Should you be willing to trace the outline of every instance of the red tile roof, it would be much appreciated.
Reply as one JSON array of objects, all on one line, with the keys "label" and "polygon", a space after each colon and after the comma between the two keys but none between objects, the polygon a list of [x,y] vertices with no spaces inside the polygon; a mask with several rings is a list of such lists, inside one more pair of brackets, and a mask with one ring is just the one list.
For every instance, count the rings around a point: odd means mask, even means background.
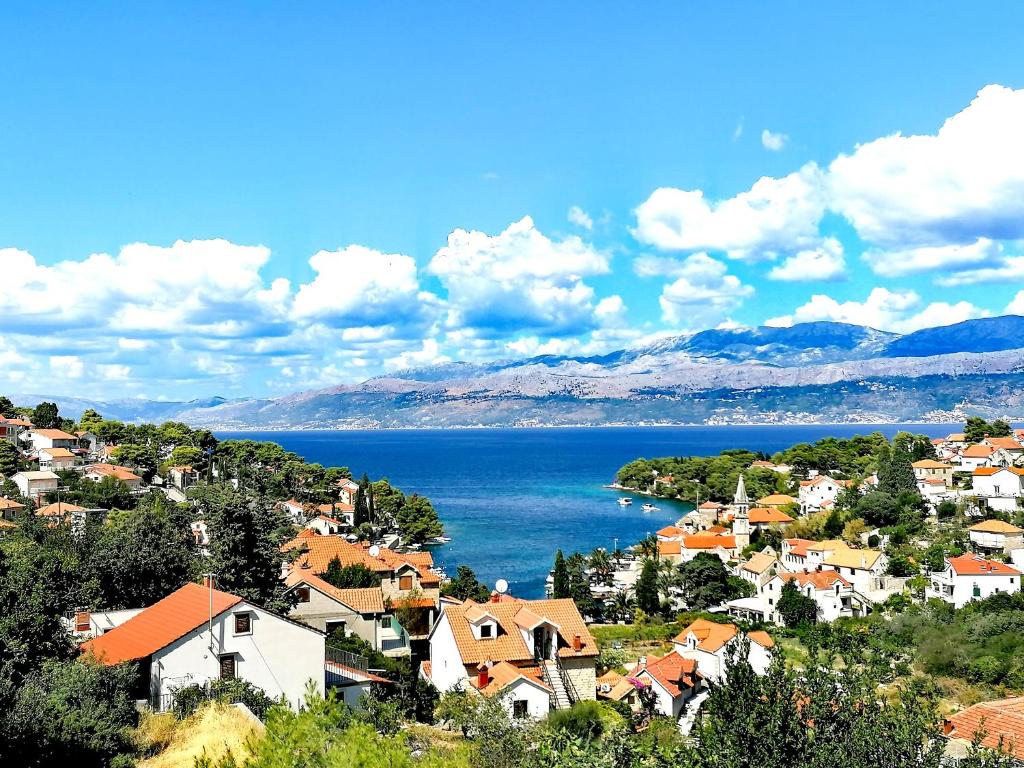
[{"label": "red tile roof", "polygon": [[1007,564],[983,558],[977,555],[967,553],[957,557],[946,558],[954,572],[960,575],[985,575],[1008,576],[1019,576],[1021,572]]},{"label": "red tile roof", "polygon": [[785,582],[790,581],[794,581],[803,588],[809,584],[813,585],[816,590],[827,590],[833,588],[836,582],[839,582],[845,586],[850,586],[850,582],[835,571],[826,571],[822,571],[787,573],[780,573],[779,576]]},{"label": "red tile roof", "polygon": [[674,697],[678,696],[683,692],[681,686],[688,688],[694,688],[702,677],[697,670],[697,660],[684,658],[674,651],[661,658],[649,656],[645,665],[634,671],[634,677],[646,672],[668,691]]},{"label": "red tile roof", "polygon": [[441,579],[429,569],[434,565],[430,552],[398,553],[382,547],[376,557],[369,554],[368,548],[358,544],[353,544],[337,536],[322,536],[309,529],[305,529],[296,538],[286,543],[281,549],[288,551],[297,549],[301,552],[295,561],[295,568],[307,567],[315,574],[323,574],[336,556],[343,566],[360,564],[378,573],[385,573],[395,571],[407,563],[418,571],[420,583],[424,586],[438,586]]},{"label": "red tile roof", "polygon": [[756,507],[749,510],[748,515],[750,524],[767,524],[776,523],[783,524],[793,522],[793,518],[777,509],[768,507]]},{"label": "red tile roof", "polygon": [[736,549],[736,544],[735,537],[730,535],[712,535],[697,534],[684,537],[682,544],[685,549],[713,549],[719,547],[727,549]]},{"label": "red tile roof", "polygon": [[993,749],[1000,748],[1000,741],[1004,750],[1019,760],[1024,760],[1024,697],[1016,697],[976,704],[948,718],[948,722],[952,727],[949,737],[972,742],[976,735],[985,734],[981,742],[983,746]]},{"label": "red tile roof", "polygon": [[362,614],[382,614],[386,611],[381,587],[357,588],[351,588],[343,589],[335,587],[308,570],[293,569],[288,575],[285,580],[286,585],[290,588],[303,584],[308,586]]},{"label": "red tile roof", "polygon": [[962,456],[968,458],[988,458],[996,449],[991,446],[977,444],[969,446],[963,451]]},{"label": "red tile roof", "polygon": [[[198,584],[189,583],[136,615],[124,623],[97,637],[82,644],[82,651],[93,655],[104,664],[111,665],[127,661],[142,659],[153,654],[206,623],[210,617],[211,590]],[[243,601],[241,597],[213,589],[213,613],[215,617]]]}]

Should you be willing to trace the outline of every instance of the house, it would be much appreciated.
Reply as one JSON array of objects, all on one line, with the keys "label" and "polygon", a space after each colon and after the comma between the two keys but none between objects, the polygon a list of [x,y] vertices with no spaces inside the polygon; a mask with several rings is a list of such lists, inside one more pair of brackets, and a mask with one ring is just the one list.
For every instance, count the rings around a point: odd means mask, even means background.
[{"label": "house", "polygon": [[681,540],[687,533],[687,531],[675,525],[670,525],[664,527],[656,532],[657,541],[664,541]]},{"label": "house", "polygon": [[992,519],[973,524],[968,530],[969,538],[973,551],[983,554],[1009,554],[1012,550],[1024,548],[1024,529],[1000,520]]},{"label": "house", "polygon": [[1002,452],[1008,460],[1011,465],[1018,463],[1024,459],[1024,446],[1014,437],[986,437],[981,444],[990,446]]},{"label": "house", "polygon": [[100,482],[105,478],[110,477],[123,483],[132,491],[139,490],[142,484],[142,478],[126,467],[122,466],[104,463],[100,463],[87,466],[82,477],[93,482]]},{"label": "house", "polygon": [[321,514],[306,523],[305,528],[312,530],[321,535],[340,535],[352,528],[347,520],[343,520],[329,516],[325,514]]},{"label": "house", "polygon": [[355,497],[359,487],[357,483],[350,479],[342,479],[337,481],[336,486],[337,486],[339,499],[342,503],[354,508]]},{"label": "house", "polygon": [[738,598],[725,603],[730,616],[746,621],[771,621],[777,595],[772,592],[771,583],[780,574],[789,572],[770,547],[763,551],[752,555],[749,560],[739,566],[737,571],[740,578],[752,584],[755,593],[750,597]]},{"label": "house", "polygon": [[323,633],[306,625],[277,615],[232,594],[191,582],[106,632],[83,643],[82,652],[107,665],[137,662],[142,680],[138,698],[147,700],[155,710],[164,711],[173,705],[174,690],[190,684],[204,684],[212,680],[241,678],[264,690],[272,697],[283,697],[293,709],[301,706],[309,681],[322,695],[325,681],[325,641]]},{"label": "house", "polygon": [[771,548],[754,554],[745,562],[738,567],[738,574],[740,578],[751,583],[754,587],[756,593],[760,593],[764,585],[779,572],[783,572],[787,570]]},{"label": "house", "polygon": [[307,520],[307,515],[304,504],[292,498],[279,504],[280,509],[289,516],[293,523],[300,525],[304,525]]},{"label": "house", "polygon": [[391,657],[410,655],[409,635],[399,624],[392,611],[386,605],[381,587],[339,589],[308,570],[293,569],[285,579],[289,592],[295,596],[296,603],[288,616],[324,632],[329,636],[340,630],[349,636],[358,636],[377,650]]},{"label": "house", "polygon": [[1024,495],[1024,469],[1013,467],[978,467],[972,471],[973,494],[977,496],[980,504],[984,508],[1004,512],[1011,512],[1017,510],[1017,499]]},{"label": "house", "polygon": [[888,566],[888,557],[880,551],[869,549],[852,549],[846,547],[831,551],[822,563],[822,570],[833,570],[846,578],[858,592],[867,595],[885,588],[882,581]]},{"label": "house", "polygon": [[37,471],[24,471],[16,473],[10,478],[18,488],[21,495],[35,500],[45,494],[57,491],[59,484],[59,476],[50,470],[39,470]]},{"label": "house", "polygon": [[808,566],[808,548],[818,543],[812,540],[794,538],[782,540],[782,552],[781,559],[784,565],[790,570],[799,570]]},{"label": "house", "polygon": [[978,468],[994,466],[993,455],[997,449],[991,446],[976,444],[965,448],[960,455],[959,471],[964,472],[972,472]]},{"label": "house", "polygon": [[795,507],[799,505],[799,500],[791,496],[784,494],[776,493],[761,498],[756,501],[757,507],[766,507],[779,509],[792,506]]},{"label": "house", "polygon": [[355,521],[354,506],[343,502],[336,502],[334,503],[322,504],[315,506],[315,513],[321,516],[325,516],[334,520],[344,529],[349,530],[354,527]]},{"label": "house", "polygon": [[572,599],[523,600],[494,594],[488,603],[468,602],[445,606],[429,637],[430,663],[421,672],[439,691],[474,690],[484,695],[502,694],[510,713],[516,717],[542,718],[553,708],[567,708],[577,701],[596,699],[595,661],[599,649]]},{"label": "house", "polygon": [[[675,652],[684,658],[694,659],[697,663],[697,670],[704,679],[721,683],[725,676],[726,669],[735,645],[739,642],[742,636],[734,624],[721,624],[702,619],[697,619],[681,631],[672,641]],[[771,637],[764,631],[755,631],[746,634],[749,641],[748,660],[757,674],[764,674],[770,662],[770,656],[774,643]]]},{"label": "house", "polygon": [[1021,590],[1021,572],[1011,566],[968,553],[957,557],[946,557],[944,570],[929,573],[930,583],[926,590],[926,598],[935,598],[953,604],[955,608],[960,608],[974,600],[984,599],[996,593],[1013,593]]},{"label": "house", "polygon": [[649,685],[656,696],[655,710],[660,714],[678,720],[683,713],[685,705],[702,687],[703,677],[698,670],[698,662],[693,658],[685,658],[675,651],[660,657],[652,655],[641,657],[630,677],[641,684]]},{"label": "house", "polygon": [[834,552],[838,550],[849,549],[845,541],[837,539],[816,541],[810,543],[806,549],[806,561],[805,566],[810,570],[817,569]]},{"label": "house", "polygon": [[636,709],[639,705],[638,699],[636,695],[636,686],[625,676],[620,674],[613,670],[609,671],[596,679],[597,700],[623,701],[632,709]]},{"label": "house", "polygon": [[792,517],[779,509],[774,507],[754,507],[749,510],[748,515],[749,523],[751,530],[763,531],[774,525],[783,527],[795,521]]},{"label": "house", "polygon": [[415,625],[404,627],[414,639],[425,638],[434,622],[438,612],[440,577],[432,571],[433,559],[429,552],[399,553],[384,547],[366,547],[361,544],[353,544],[340,537],[319,535],[314,530],[306,529],[294,539],[283,546],[284,551],[297,550],[299,554],[291,566],[295,571],[305,569],[318,576],[325,573],[336,557],[342,566],[362,565],[380,576],[384,599],[419,611],[420,615]]},{"label": "house", "polygon": [[1003,750],[1018,765],[1024,763],[1024,697],[1013,697],[976,704],[946,718],[943,724],[943,734],[948,741],[946,755],[952,765],[971,754],[975,739],[980,740],[980,746],[995,750]]},{"label": "house", "polygon": [[784,623],[777,610],[777,601],[785,584],[793,581],[801,593],[814,600],[817,606],[817,621],[829,622],[842,617],[861,617],[871,612],[871,603],[867,598],[857,592],[852,582],[835,571],[821,570],[778,574],[765,591],[771,594],[772,620],[779,625]]},{"label": "house", "polygon": [[822,474],[800,482],[799,493],[799,502],[802,515],[820,511],[825,506],[834,503],[840,492],[850,485],[850,481],[834,479],[827,475]]},{"label": "house", "polygon": [[953,466],[947,463],[930,459],[925,459],[912,463],[914,473],[919,485],[926,481],[933,480],[940,480],[944,486],[951,486],[953,478]]},{"label": "house", "polygon": [[5,497],[0,497],[0,519],[12,521],[25,509],[25,505]]},{"label": "house", "polygon": [[43,448],[38,451],[38,456],[39,466],[41,470],[49,470],[53,471],[73,469],[76,464],[76,456],[69,450],[65,448]]},{"label": "house", "polygon": [[714,501],[705,501],[698,505],[696,511],[701,521],[701,528],[707,528],[717,522],[724,509],[724,505]]},{"label": "house", "polygon": [[735,536],[707,533],[684,535],[681,540],[658,541],[658,547],[659,557],[663,558],[675,563],[683,563],[693,559],[701,552],[706,552],[717,555],[725,563],[735,558],[737,551],[737,544]]},{"label": "house", "polygon": [[0,439],[19,447],[20,437],[25,430],[31,429],[32,425],[29,421],[22,419],[0,417]]},{"label": "house", "polygon": [[198,483],[199,479],[199,472],[189,465],[170,466],[167,472],[168,479],[172,486],[182,491],[184,491]]},{"label": "house", "polygon": [[44,519],[55,524],[67,521],[70,522],[83,523],[88,510],[84,507],[68,502],[56,502],[38,508],[35,513],[36,517]]},{"label": "house", "polygon": [[87,453],[94,454],[99,446],[100,443],[99,438],[95,433],[85,430],[75,431],[75,435],[78,440],[78,445],[86,450]]},{"label": "house", "polygon": [[32,450],[37,452],[45,448],[59,448],[72,449],[78,447],[78,438],[59,429],[31,429],[25,433],[22,439],[26,440],[30,443]]}]

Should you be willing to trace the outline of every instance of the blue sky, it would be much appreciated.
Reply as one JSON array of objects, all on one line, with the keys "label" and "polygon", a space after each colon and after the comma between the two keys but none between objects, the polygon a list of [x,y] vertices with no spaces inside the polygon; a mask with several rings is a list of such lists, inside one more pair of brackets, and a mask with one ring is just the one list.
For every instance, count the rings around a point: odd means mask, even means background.
[{"label": "blue sky", "polygon": [[0,27],[0,391],[181,398],[270,394],[356,381],[402,367],[447,359],[481,360],[546,352],[596,352],[705,327],[838,319],[901,331],[1024,308],[1024,52],[1018,42],[1024,11],[1018,2],[948,9],[925,3],[814,7],[804,3],[644,4],[642,11],[622,4],[592,3],[180,4],[5,7]]}]

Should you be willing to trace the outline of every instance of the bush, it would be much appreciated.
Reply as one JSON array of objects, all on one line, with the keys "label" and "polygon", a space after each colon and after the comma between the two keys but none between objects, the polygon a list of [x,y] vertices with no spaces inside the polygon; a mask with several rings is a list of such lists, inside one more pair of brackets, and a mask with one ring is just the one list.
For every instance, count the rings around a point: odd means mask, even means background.
[{"label": "bush", "polygon": [[592,739],[600,737],[605,730],[604,715],[604,709],[601,704],[595,701],[579,701],[568,710],[555,710],[548,715],[548,724],[552,729],[566,731],[575,736],[586,739]]},{"label": "bush", "polygon": [[262,690],[246,680],[236,678],[231,680],[223,679],[210,680],[206,685],[195,684],[183,687],[174,691],[173,711],[176,717],[182,719],[192,714],[203,704],[208,701],[218,701],[231,704],[238,703],[243,704],[260,717],[277,702]]}]

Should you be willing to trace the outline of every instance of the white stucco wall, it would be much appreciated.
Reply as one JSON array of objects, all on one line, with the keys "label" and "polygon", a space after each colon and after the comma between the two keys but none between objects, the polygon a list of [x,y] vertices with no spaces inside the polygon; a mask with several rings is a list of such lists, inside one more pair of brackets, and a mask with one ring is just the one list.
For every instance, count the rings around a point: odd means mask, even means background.
[{"label": "white stucco wall", "polygon": [[327,622],[342,621],[346,622],[346,629],[349,635],[354,634],[367,642],[376,649],[380,651],[380,633],[376,618],[360,614],[348,607],[310,587],[310,600],[306,603],[297,603],[289,613],[289,617],[322,631],[326,631]]},{"label": "white stucco wall", "polygon": [[[248,603],[242,603],[214,618],[212,650],[207,624],[189,633],[154,655],[151,671],[152,690],[162,697],[176,688],[192,684],[203,684],[220,676],[219,656],[234,653],[236,661],[236,677],[249,681],[272,697],[283,696],[292,707],[297,707],[304,698],[307,682],[312,680],[321,696],[324,688],[325,637],[309,627],[284,620]],[[246,612],[251,614],[251,633],[239,635],[234,634],[234,614]]]},{"label": "white stucco wall", "polygon": [[435,626],[429,641],[429,653],[431,665],[431,678],[436,688],[442,692],[452,690],[466,677],[466,670],[461,658],[447,615],[443,613]]}]

